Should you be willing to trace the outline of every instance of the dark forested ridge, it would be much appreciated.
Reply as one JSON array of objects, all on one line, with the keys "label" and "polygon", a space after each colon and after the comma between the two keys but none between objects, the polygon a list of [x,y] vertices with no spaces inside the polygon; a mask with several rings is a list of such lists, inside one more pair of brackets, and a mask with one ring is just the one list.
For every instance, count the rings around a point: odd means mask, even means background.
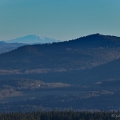
[{"label": "dark forested ridge", "polygon": [[35,45],[27,45],[19,48],[10,52],[6,53],[0,55],[0,69],[3,69],[10,70],[11,68],[16,70],[37,69],[46,69],[46,71],[55,70],[62,71],[71,70],[82,69],[91,68],[99,65],[104,64],[110,61],[112,61],[120,57],[120,38],[118,37],[110,36],[106,36],[98,34],[93,34],[95,35],[91,35],[73,40],[49,44]]},{"label": "dark forested ridge", "polygon": [[25,111],[23,112],[42,110],[51,110],[58,109],[62,110],[71,108],[75,110],[103,110],[107,111],[112,110],[118,110],[120,107],[119,103],[120,99],[120,73],[119,75],[120,67],[120,39],[119,37],[104,35],[95,34],[73,40],[55,43],[46,44],[26,45],[6,53],[0,54],[0,111],[8,111],[6,112],[15,111]]},{"label": "dark forested ridge", "polygon": [[77,111],[79,112],[71,111],[52,111],[50,112],[39,112],[23,113],[19,112],[15,113],[8,113],[10,114],[6,113],[0,114],[0,119],[3,120],[115,120],[115,119],[119,120],[120,118],[119,110],[118,112],[102,112],[104,111],[98,112],[83,112]]}]

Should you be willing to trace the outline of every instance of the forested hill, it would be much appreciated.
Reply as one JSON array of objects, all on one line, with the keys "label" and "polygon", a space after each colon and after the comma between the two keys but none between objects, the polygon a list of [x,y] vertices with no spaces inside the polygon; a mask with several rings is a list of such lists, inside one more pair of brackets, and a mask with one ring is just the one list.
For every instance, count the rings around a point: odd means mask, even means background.
[{"label": "forested hill", "polygon": [[3,53],[8,52],[21,46],[24,46],[26,44],[20,43],[7,43],[3,41],[0,41],[0,54]]},{"label": "forested hill", "polygon": [[75,40],[66,41],[62,42],[48,44],[44,44],[28,45],[20,47],[7,53],[4,53],[0,55],[0,69],[12,70],[15,69],[19,70],[32,69],[45,69],[47,70],[56,69],[61,71],[76,70],[86,69],[95,67],[117,59],[120,58],[120,37],[110,36],[106,35],[95,34],[91,35],[75,39]]}]

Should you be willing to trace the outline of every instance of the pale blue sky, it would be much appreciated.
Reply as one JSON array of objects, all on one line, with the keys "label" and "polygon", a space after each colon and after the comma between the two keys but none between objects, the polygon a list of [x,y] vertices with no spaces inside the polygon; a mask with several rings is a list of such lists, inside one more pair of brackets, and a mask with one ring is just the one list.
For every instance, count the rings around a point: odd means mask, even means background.
[{"label": "pale blue sky", "polygon": [[0,40],[5,40],[19,37],[32,34],[63,40],[75,39],[75,38],[83,36],[90,34],[97,33],[112,35],[120,36],[120,0],[0,0]]}]

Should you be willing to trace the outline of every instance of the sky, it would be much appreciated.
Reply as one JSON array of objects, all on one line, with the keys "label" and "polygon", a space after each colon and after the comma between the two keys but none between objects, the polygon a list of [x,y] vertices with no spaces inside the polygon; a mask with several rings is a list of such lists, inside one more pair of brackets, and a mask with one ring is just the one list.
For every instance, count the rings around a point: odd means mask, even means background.
[{"label": "sky", "polygon": [[120,36],[120,0],[0,0],[0,40],[7,40],[15,38],[22,37],[28,35],[33,35],[44,36],[60,40],[69,40],[74,39],[79,37],[97,33],[108,35],[111,35]]}]

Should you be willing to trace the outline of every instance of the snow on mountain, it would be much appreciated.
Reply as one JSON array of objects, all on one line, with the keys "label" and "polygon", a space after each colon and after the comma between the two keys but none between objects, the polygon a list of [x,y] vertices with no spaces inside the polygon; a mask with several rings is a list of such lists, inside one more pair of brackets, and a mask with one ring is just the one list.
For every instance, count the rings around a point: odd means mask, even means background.
[{"label": "snow on mountain", "polygon": [[5,41],[5,42],[10,43],[23,43],[30,44],[43,43],[49,43],[56,42],[60,42],[60,40],[57,40],[50,38],[42,36],[32,35],[26,35],[28,36],[21,37],[14,39]]}]

